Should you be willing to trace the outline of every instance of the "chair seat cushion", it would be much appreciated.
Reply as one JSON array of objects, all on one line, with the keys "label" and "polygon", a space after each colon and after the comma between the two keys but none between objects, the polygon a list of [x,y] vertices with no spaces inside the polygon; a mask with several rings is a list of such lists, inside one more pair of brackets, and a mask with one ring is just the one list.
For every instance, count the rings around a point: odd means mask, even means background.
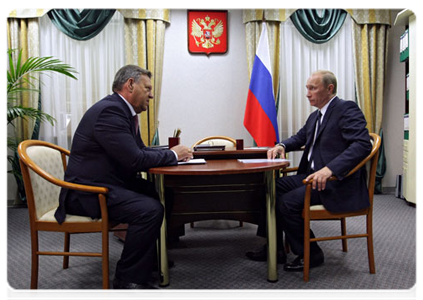
[{"label": "chair seat cushion", "polygon": [[[81,216],[66,214],[66,217],[65,222],[97,222],[102,220],[100,219],[93,219],[90,217]],[[56,209],[56,208],[49,211],[43,215],[39,218],[39,221],[51,221],[49,222],[56,221],[56,220],[54,216]]]},{"label": "chair seat cushion", "polygon": [[312,205],[314,206],[310,206],[310,210],[312,211],[325,210],[326,210],[324,206],[322,205]]}]

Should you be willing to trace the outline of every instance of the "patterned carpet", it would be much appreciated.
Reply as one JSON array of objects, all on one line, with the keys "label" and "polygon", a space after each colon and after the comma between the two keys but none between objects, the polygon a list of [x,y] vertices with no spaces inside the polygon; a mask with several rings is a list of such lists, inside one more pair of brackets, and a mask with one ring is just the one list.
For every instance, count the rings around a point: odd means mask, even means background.
[{"label": "patterned carpet", "polygon": [[[175,267],[170,270],[170,285],[160,290],[172,291],[190,289],[245,289],[252,290],[263,289],[263,294],[273,290],[327,290],[373,290],[377,289],[408,290],[416,284],[416,209],[392,195],[376,195],[374,209],[374,241],[376,264],[376,275],[369,274],[365,239],[348,240],[349,252],[341,252],[341,241],[331,241],[319,243],[325,254],[325,265],[311,270],[309,283],[303,283],[302,273],[285,273],[280,265],[278,282],[272,283],[267,281],[266,263],[249,261],[245,256],[246,251],[259,248],[265,241],[255,235],[256,225],[244,223],[244,227],[239,227],[238,222],[226,221],[218,221],[196,222],[194,228],[186,227],[186,234],[182,237],[178,246],[169,250],[169,258],[175,261]],[[100,259],[86,258],[70,258],[70,269],[65,270],[61,268],[61,257],[40,257],[39,289],[101,289],[102,284]],[[14,289],[28,289],[30,280],[30,241],[27,208],[8,208],[7,267],[7,282]],[[80,234],[72,237],[71,247],[86,249],[83,251],[97,251],[100,247],[100,236],[96,234]],[[44,233],[40,235],[40,248],[45,250],[53,248],[61,250],[63,241],[62,234]],[[113,278],[116,263],[122,250],[122,243],[111,234],[110,245],[110,277]],[[313,230],[320,235],[339,230],[339,224],[332,222],[319,222],[312,225]],[[353,232],[364,227],[364,220],[360,217],[347,223],[348,232]],[[153,282],[157,280],[157,273],[153,273]],[[295,258],[291,253],[287,260]]]}]

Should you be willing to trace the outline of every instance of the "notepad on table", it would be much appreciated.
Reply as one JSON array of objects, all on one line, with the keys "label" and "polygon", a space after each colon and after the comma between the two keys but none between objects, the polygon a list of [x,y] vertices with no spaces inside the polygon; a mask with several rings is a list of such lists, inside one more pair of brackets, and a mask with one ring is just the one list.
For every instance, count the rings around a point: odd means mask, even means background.
[{"label": "notepad on table", "polygon": [[205,159],[191,159],[191,160],[184,162],[183,161],[179,162],[178,161],[178,165],[193,164],[204,164],[206,163]]}]

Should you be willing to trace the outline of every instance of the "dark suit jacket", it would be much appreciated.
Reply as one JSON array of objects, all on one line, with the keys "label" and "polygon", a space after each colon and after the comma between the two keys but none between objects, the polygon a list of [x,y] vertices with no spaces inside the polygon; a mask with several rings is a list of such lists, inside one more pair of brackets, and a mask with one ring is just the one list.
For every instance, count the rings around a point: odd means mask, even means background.
[{"label": "dark suit jacket", "polygon": [[[109,191],[107,202],[108,207],[115,205],[127,198],[126,194],[136,180],[137,172],[147,170],[152,167],[177,164],[177,158],[171,150],[159,150],[146,147],[140,137],[135,131],[133,118],[127,104],[115,93],[106,97],[92,106],[85,114],[81,120],[75,133],[72,143],[71,153],[65,175],[65,180],[76,183],[108,187]],[[96,218],[100,218],[100,213],[98,201],[98,196],[93,194],[73,191],[62,189],[59,200],[60,204],[55,216],[59,223],[64,221],[66,212],[65,207],[65,200],[71,205],[79,210],[81,214]]]},{"label": "dark suit jacket", "polygon": [[[347,178],[344,176],[371,152],[371,144],[368,131],[366,128],[366,121],[363,114],[355,102],[342,100],[337,97],[335,97],[328,107],[318,132],[313,150],[314,164],[315,171],[327,166],[339,180],[328,182],[325,190],[319,193],[322,203],[329,211],[338,212],[359,210],[369,206],[368,192],[366,182],[366,172],[365,167]],[[308,117],[305,125],[301,128],[297,134],[282,142],[286,147],[286,152],[298,150],[305,144],[305,149],[300,162],[298,173],[303,174],[307,173],[308,155],[313,142],[315,127],[318,115],[317,110]]]}]

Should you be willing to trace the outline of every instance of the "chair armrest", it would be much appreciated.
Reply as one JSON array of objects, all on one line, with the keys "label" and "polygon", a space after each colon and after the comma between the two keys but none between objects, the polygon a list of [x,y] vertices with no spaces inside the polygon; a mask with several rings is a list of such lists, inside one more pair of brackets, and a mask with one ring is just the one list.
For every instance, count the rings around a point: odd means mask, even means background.
[{"label": "chair armrest", "polygon": [[[313,183],[313,179],[312,179],[308,181],[307,182],[305,178],[303,181],[302,181],[304,185],[311,185]],[[335,176],[330,176],[332,177],[329,177],[327,181],[334,181],[339,179]],[[351,175],[352,174],[350,171],[346,177]]]},{"label": "chair armrest", "polygon": [[286,177],[288,174],[289,173],[295,172],[298,171],[298,167],[290,167],[292,168],[288,168],[282,169],[280,171],[280,175],[281,173],[282,177]]},{"label": "chair armrest", "polygon": [[104,187],[94,186],[78,184],[68,182],[61,180],[56,179],[57,181],[57,183],[53,182],[51,182],[64,188],[66,188],[81,191],[94,193],[101,194],[108,194],[108,188]]},{"label": "chair armrest", "polygon": [[289,173],[293,172],[298,171],[298,167],[293,167],[289,168],[286,168],[281,170],[281,173]]}]

